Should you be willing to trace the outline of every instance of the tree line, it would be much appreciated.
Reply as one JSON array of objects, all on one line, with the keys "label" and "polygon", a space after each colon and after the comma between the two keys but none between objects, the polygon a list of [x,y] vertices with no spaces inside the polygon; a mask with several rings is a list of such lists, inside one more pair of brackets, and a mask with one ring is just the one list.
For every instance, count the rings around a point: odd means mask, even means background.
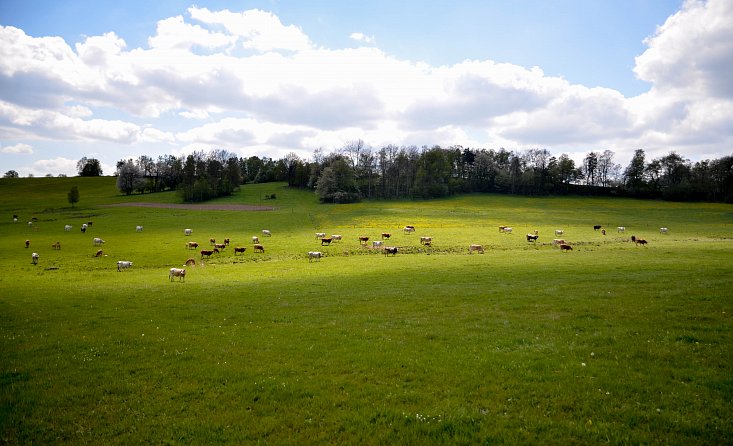
[{"label": "tree line", "polygon": [[154,159],[148,156],[118,161],[116,173],[118,189],[125,194],[177,190],[183,201],[203,201],[230,194],[243,184],[284,181],[292,187],[313,189],[322,202],[339,203],[355,202],[361,199],[436,198],[459,193],[487,192],[528,195],[594,194],[675,200],[733,202],[733,155],[693,163],[675,152],[648,161],[643,149],[636,150],[629,166],[623,167],[614,161],[614,151],[590,151],[579,165],[565,153],[555,157],[548,149],[532,149],[521,151],[465,148],[461,146],[441,147],[425,147],[388,145],[375,150],[358,139],[328,154],[318,149],[309,161],[291,153],[278,160],[254,156],[243,158],[225,150],[201,151],[180,157],[165,155]]}]

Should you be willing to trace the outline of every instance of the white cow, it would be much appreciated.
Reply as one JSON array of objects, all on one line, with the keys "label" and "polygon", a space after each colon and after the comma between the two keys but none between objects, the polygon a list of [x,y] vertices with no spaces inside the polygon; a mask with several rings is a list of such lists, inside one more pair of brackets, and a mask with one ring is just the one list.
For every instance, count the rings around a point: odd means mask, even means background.
[{"label": "white cow", "polygon": [[425,236],[421,236],[420,239],[421,244],[430,244],[432,241],[432,237]]},{"label": "white cow", "polygon": [[39,258],[39,254],[35,252],[33,252],[32,255],[32,262],[34,265],[38,263]]},{"label": "white cow", "polygon": [[553,239],[552,245],[557,245],[566,244],[566,241],[563,239]]},{"label": "white cow", "polygon": [[255,244],[258,244],[259,243],[259,239],[258,236],[253,236],[252,238],[252,242]]},{"label": "white cow", "polygon": [[179,281],[185,281],[186,270],[185,269],[175,268],[171,268],[169,272],[169,281],[173,281],[175,277],[179,277]]},{"label": "white cow", "polygon": [[72,226],[67,224],[67,225],[64,226],[64,231],[68,232],[72,230]]},{"label": "white cow", "polygon": [[137,227],[136,225],[136,232],[142,232],[143,230],[143,226],[138,225]]},{"label": "white cow", "polygon": [[660,229],[660,233],[663,234],[668,234],[668,228],[666,227],[661,227]]},{"label": "white cow", "polygon": [[478,244],[471,244],[469,247],[469,254],[470,254],[475,251],[482,254],[484,253],[484,249],[482,245]]},{"label": "white cow", "polygon": [[373,241],[372,244],[372,246],[374,249],[382,247],[383,243],[383,241]]},{"label": "white cow", "polygon": [[560,229],[556,229],[554,232],[556,236],[560,236],[564,234],[564,230]]},{"label": "white cow", "polygon": [[412,226],[405,226],[403,229],[404,233],[408,234],[411,233],[415,232],[415,228]]},{"label": "white cow", "polygon": [[263,235],[269,237],[271,236],[271,231],[266,229],[263,229],[262,232]]},{"label": "white cow", "polygon": [[120,272],[123,270],[131,268],[133,264],[133,262],[129,261],[118,261],[117,264],[117,271]]},{"label": "white cow", "polygon": [[626,228],[624,226],[620,226],[618,227],[617,228],[617,232],[622,233],[624,233]]},{"label": "white cow", "polygon": [[192,229],[187,228],[185,229],[184,230],[184,235],[188,236],[192,235]]},{"label": "white cow", "polygon": [[511,234],[513,230],[513,228],[511,227],[505,227],[503,231],[504,233],[508,233]]},{"label": "white cow", "polygon": [[105,242],[103,239],[95,237],[94,239],[93,237],[93,244],[94,246],[98,246],[104,244]]},{"label": "white cow", "polygon": [[316,239],[321,239],[325,237],[326,235],[326,233],[322,232],[318,232],[314,234]]},{"label": "white cow", "polygon": [[84,223],[82,224],[80,229],[82,233],[85,233],[88,227],[87,223]]},{"label": "white cow", "polygon": [[331,235],[332,240],[335,241],[341,241],[343,237],[342,235],[337,234],[335,235]]},{"label": "white cow", "polygon": [[320,261],[323,255],[322,252],[308,252],[308,256],[309,262],[310,262],[315,259],[315,260]]}]

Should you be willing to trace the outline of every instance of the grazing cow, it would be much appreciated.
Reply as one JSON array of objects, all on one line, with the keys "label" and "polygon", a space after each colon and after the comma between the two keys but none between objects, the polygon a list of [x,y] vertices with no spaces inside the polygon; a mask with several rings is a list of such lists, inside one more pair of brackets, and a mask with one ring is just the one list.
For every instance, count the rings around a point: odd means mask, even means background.
[{"label": "grazing cow", "polygon": [[594,230],[597,231],[601,229],[602,227],[602,225],[594,225]]},{"label": "grazing cow", "polygon": [[33,227],[33,221],[28,221],[28,225],[27,223],[29,229],[32,229]]},{"label": "grazing cow", "polygon": [[258,244],[259,242],[259,238],[257,236],[253,236],[252,239],[253,244]]},{"label": "grazing cow", "polygon": [[195,249],[199,247],[199,245],[197,242],[191,241],[193,242],[188,242],[186,243],[186,247],[189,249]]},{"label": "grazing cow", "polygon": [[271,231],[266,229],[263,229],[262,232],[263,235],[269,237],[271,236]]},{"label": "grazing cow", "polygon": [[633,242],[636,242],[636,238],[635,235],[632,235],[630,239],[632,243]]},{"label": "grazing cow", "polygon": [[13,223],[17,223],[18,221],[18,220],[17,216],[14,216],[12,220],[13,220]]},{"label": "grazing cow", "polygon": [[396,247],[384,247],[384,250],[383,250],[385,257],[389,255],[390,254],[393,256],[395,256],[398,250],[398,248]]},{"label": "grazing cow", "polygon": [[227,245],[225,244],[216,244],[214,245],[216,249],[223,250],[225,249]]},{"label": "grazing cow", "polygon": [[322,252],[316,252],[318,251],[314,252],[308,252],[308,258],[309,262],[310,262],[315,259],[315,260],[320,261],[323,255]]},{"label": "grazing cow", "polygon": [[93,221],[88,221],[86,224],[89,226],[92,226],[93,225]]},{"label": "grazing cow", "polygon": [[526,237],[528,242],[536,242],[539,236],[537,235],[527,234]]},{"label": "grazing cow", "polygon": [[574,250],[573,249],[572,246],[571,246],[567,244],[560,244],[560,248],[561,252],[570,251]]},{"label": "grazing cow", "polygon": [[337,234],[338,235],[331,235],[331,239],[334,241],[341,241],[343,237],[342,236]]},{"label": "grazing cow", "polygon": [[332,238],[328,238],[324,237],[325,238],[321,238],[321,244],[322,246],[326,245],[330,245],[331,241],[332,243]]},{"label": "grazing cow", "polygon": [[389,239],[391,237],[391,233],[388,233],[385,232],[381,233],[381,238],[384,239]]},{"label": "grazing cow", "polygon": [[426,245],[426,244],[430,244],[432,241],[432,237],[425,236],[421,236],[420,239],[421,244]]},{"label": "grazing cow", "polygon": [[660,229],[660,233],[663,234],[668,234],[668,228],[666,227],[661,227]]},{"label": "grazing cow", "polygon": [[602,229],[601,232],[604,237],[606,234],[606,230],[604,229]]},{"label": "grazing cow", "polygon": [[403,232],[406,234],[409,234],[415,232],[415,230],[414,226],[410,225],[408,225],[403,228]]},{"label": "grazing cow", "polygon": [[216,244],[216,240],[214,238],[210,238],[210,243],[211,245],[215,245]]},{"label": "grazing cow", "polygon": [[383,246],[383,241],[373,241],[372,244],[372,248],[374,249],[379,248]]},{"label": "grazing cow", "polygon": [[186,260],[183,266],[196,266],[196,262],[194,258],[190,258]]},{"label": "grazing cow", "polygon": [[254,251],[255,253],[258,252],[264,253],[265,251],[264,246],[261,244],[255,244],[254,247]]},{"label": "grazing cow", "polygon": [[230,244],[230,240],[229,238],[225,238],[224,240],[224,244],[227,246],[231,245]]},{"label": "grazing cow", "polygon": [[321,239],[325,237],[326,235],[327,234],[322,232],[318,232],[314,234],[316,239]]},{"label": "grazing cow", "polygon": [[192,229],[188,228],[184,229],[184,235],[187,236],[191,236],[192,234]]},{"label": "grazing cow", "polygon": [[564,230],[560,229],[556,229],[554,232],[556,236],[560,236],[564,234]]},{"label": "grazing cow", "polygon": [[139,225],[137,225],[136,228],[136,232],[142,232],[143,230],[143,226]]},{"label": "grazing cow", "polygon": [[51,245],[53,250],[60,250],[61,248],[60,241],[58,241]]},{"label": "grazing cow", "polygon": [[201,249],[200,254],[202,260],[204,257],[210,258],[209,257],[214,254],[214,250],[202,250]]},{"label": "grazing cow", "polygon": [[478,244],[471,244],[469,247],[469,254],[471,254],[475,251],[481,254],[485,253],[484,252],[484,249],[482,245]]},{"label": "grazing cow", "polygon": [[87,229],[87,227],[88,227],[86,223],[85,223],[81,225],[80,231],[83,233],[85,233]]},{"label": "grazing cow", "polygon": [[624,233],[626,228],[624,226],[620,226],[618,227],[617,228],[617,232],[620,233]]},{"label": "grazing cow", "polygon": [[30,240],[25,240],[25,248],[29,248],[30,242]]},{"label": "grazing cow", "polygon": [[96,237],[94,238],[93,239],[93,244],[94,246],[98,246],[104,244],[105,242],[103,239]]},{"label": "grazing cow", "polygon": [[133,262],[129,261],[118,261],[117,264],[117,271],[120,272],[123,270],[128,269],[133,266]]},{"label": "grazing cow", "polygon": [[39,254],[34,252],[32,254],[32,262],[34,265],[38,263],[39,258]]},{"label": "grazing cow", "polygon": [[505,227],[503,231],[504,233],[511,234],[513,230],[513,228],[511,227]]},{"label": "grazing cow", "polygon": [[64,231],[68,232],[72,230],[72,226],[70,225],[65,225],[64,227]]},{"label": "grazing cow", "polygon": [[559,245],[566,244],[566,241],[563,239],[553,239],[552,245]]},{"label": "grazing cow", "polygon": [[367,236],[359,236],[359,238],[358,238],[361,245],[366,245],[367,241],[368,243],[369,237]]},{"label": "grazing cow", "polygon": [[644,239],[638,238],[637,237],[635,241],[636,245],[636,246],[641,245],[646,246],[648,242]]},{"label": "grazing cow", "polygon": [[239,252],[240,253],[244,254],[246,250],[246,247],[235,247],[234,249],[234,253],[236,256]]},{"label": "grazing cow", "polygon": [[103,256],[103,251],[104,250],[100,249],[95,253],[94,257],[99,257]]},{"label": "grazing cow", "polygon": [[177,277],[179,278],[179,281],[185,281],[186,270],[184,269],[175,268],[171,268],[169,272],[169,281],[174,281],[174,278]]}]

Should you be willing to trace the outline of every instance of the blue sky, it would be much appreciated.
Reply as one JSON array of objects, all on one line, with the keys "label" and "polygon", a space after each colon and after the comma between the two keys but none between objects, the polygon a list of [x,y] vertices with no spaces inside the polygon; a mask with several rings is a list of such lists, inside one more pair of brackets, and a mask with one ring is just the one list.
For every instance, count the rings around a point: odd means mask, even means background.
[{"label": "blue sky", "polygon": [[222,147],[240,155],[280,157],[291,151],[306,159],[318,148],[333,152],[351,140],[361,139],[377,151],[383,144],[455,145],[520,151],[540,147],[580,159],[589,151],[614,150],[617,162],[625,166],[634,150],[643,147],[651,157],[675,151],[693,160],[731,154],[731,87],[727,60],[733,60],[733,9],[728,1],[631,0],[483,1],[254,1],[146,2],[1,0],[0,5],[1,47],[0,78],[0,166],[26,174],[75,173],[75,162],[83,156],[99,158],[110,175],[117,160],[146,154],[156,156]]}]

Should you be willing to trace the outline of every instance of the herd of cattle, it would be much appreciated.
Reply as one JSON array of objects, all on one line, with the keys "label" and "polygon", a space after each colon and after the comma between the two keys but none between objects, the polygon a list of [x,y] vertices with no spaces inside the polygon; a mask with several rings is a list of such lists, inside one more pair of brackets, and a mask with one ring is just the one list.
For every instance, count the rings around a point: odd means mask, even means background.
[{"label": "herd of cattle", "polygon": [[[363,248],[370,248],[374,250],[380,250],[386,256],[396,256],[400,248],[396,246],[388,246],[384,244],[392,239],[392,233],[386,232],[381,232],[379,238],[370,242],[370,236],[364,235],[358,237],[359,245]],[[218,243],[213,237],[209,241],[210,246],[199,250],[199,262],[203,263],[203,259],[208,259],[225,251],[230,245],[230,238],[225,238],[222,243]],[[197,266],[195,257],[189,257],[185,262],[182,268],[170,268],[168,275],[170,281],[178,280],[185,281],[186,273],[185,267]],[[561,229],[555,229],[552,245],[558,247],[561,252],[573,251],[572,245],[563,238],[565,231]],[[321,246],[329,246],[333,243],[341,242],[344,238],[341,234],[328,235],[324,232],[315,232],[315,238]],[[263,229],[260,236],[251,236],[252,248],[253,253],[265,253],[265,246],[260,241],[260,237],[272,237],[271,230]],[[320,261],[325,255],[324,251],[307,251],[307,258],[309,262]],[[129,269],[133,266],[133,261],[119,260],[117,264],[117,271],[121,272]],[[483,245],[474,243],[468,246],[468,254],[476,253],[483,254],[485,250]],[[537,243],[540,236],[538,229],[526,234],[527,243]],[[424,248],[432,247],[433,237],[429,236],[420,236],[419,241]],[[649,243],[644,239],[632,235],[628,240],[632,242],[637,246],[645,246]],[[403,235],[409,235],[415,233],[416,229],[414,225],[407,225],[402,228]],[[106,243],[104,239],[97,237],[92,237],[92,243],[93,247],[100,247]],[[199,243],[194,241],[186,241],[184,247],[190,250],[199,249]],[[232,248],[235,256],[245,254],[247,247],[237,246]],[[498,226],[499,233],[513,234],[513,228],[509,226]],[[81,232],[85,233],[93,224],[92,220],[81,225]],[[32,252],[31,260],[34,265],[39,263],[40,255],[36,252]],[[602,235],[606,236],[606,230],[600,225],[593,225],[594,231],[600,231]],[[55,250],[61,250],[61,244],[59,240],[50,246]],[[187,227],[183,232],[185,236],[193,236],[193,230]],[[617,226],[616,233],[626,233],[626,226]],[[97,249],[93,256],[100,257],[104,255],[103,249]],[[666,226],[659,228],[660,234],[668,234],[669,230]],[[36,218],[28,222],[28,228],[34,229]],[[63,227],[65,232],[72,231],[72,226],[67,224]],[[144,227],[139,225],[135,227],[135,232],[142,232]],[[32,242],[28,238],[25,242],[25,248],[29,248]],[[12,221],[17,222],[19,218],[15,214]]]}]

